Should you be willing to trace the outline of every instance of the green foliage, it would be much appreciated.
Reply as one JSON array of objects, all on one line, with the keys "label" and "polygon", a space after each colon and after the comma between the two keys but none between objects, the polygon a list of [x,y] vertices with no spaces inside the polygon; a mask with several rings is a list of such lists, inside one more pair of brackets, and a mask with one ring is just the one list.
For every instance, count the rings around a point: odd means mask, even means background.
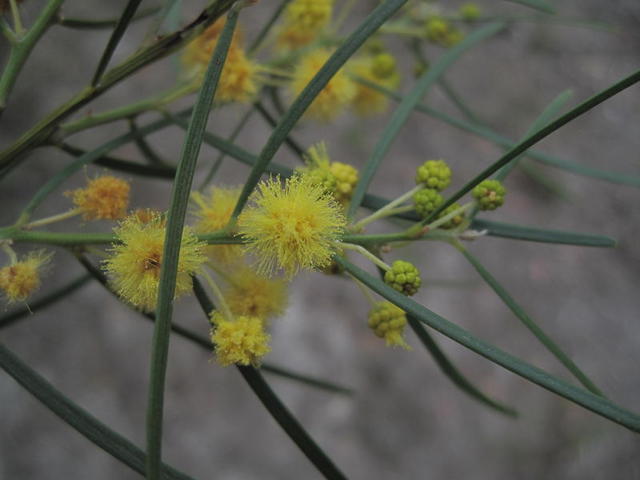
[{"label": "green foliage", "polygon": [[[181,22],[181,2],[171,0],[139,12],[140,0],[129,0],[116,19],[70,18],[60,12],[62,0],[48,0],[30,26],[22,26],[21,7],[15,1],[0,20],[0,28],[11,49],[0,78],[0,114],[15,101],[12,93],[31,54],[51,26],[58,25],[91,34],[93,29],[112,29],[87,86],[39,120],[0,152],[0,182],[15,170],[29,168],[30,155],[36,148],[56,148],[74,158],[43,183],[15,216],[15,223],[0,228],[0,246],[9,260],[0,266],[0,287],[11,302],[8,286],[26,297],[42,285],[45,295],[0,317],[0,328],[8,327],[54,303],[67,301],[73,293],[93,280],[117,296],[99,266],[117,238],[84,225],[81,231],[52,231],[45,226],[88,212],[72,197],[68,211],[34,221],[33,215],[77,173],[91,165],[172,183],[170,206],[164,214],[140,209],[119,220],[120,230],[155,220],[164,234],[161,243],[139,237],[140,262],[129,267],[158,290],[155,313],[142,313],[153,325],[144,451],[85,411],[44,379],[5,345],[0,345],[0,367],[65,422],[102,449],[147,478],[191,478],[162,462],[165,379],[172,332],[209,352],[216,349],[211,339],[174,322],[173,305],[188,247],[194,249],[193,258],[206,258],[193,273],[193,291],[202,310],[202,325],[220,333],[210,319],[218,316],[228,323],[245,316],[261,329],[251,340],[268,338],[269,321],[254,314],[265,301],[275,310],[284,309],[284,279],[257,276],[245,254],[252,237],[238,235],[237,220],[257,198],[255,194],[266,174],[292,179],[283,185],[272,179],[259,201],[268,206],[254,214],[256,223],[264,210],[278,219],[264,223],[274,244],[291,262],[321,247],[334,262],[322,270],[353,282],[372,305],[369,327],[389,345],[410,349],[403,336],[407,324],[444,374],[464,393],[493,411],[515,417],[516,410],[484,393],[455,366],[431,335],[432,329],[523,378],[634,432],[640,432],[640,417],[605,397],[602,391],[465,246],[469,240],[488,241],[487,237],[580,246],[615,247],[616,241],[606,235],[577,233],[476,218],[478,212],[494,210],[505,202],[507,175],[517,167],[556,193],[555,181],[531,167],[533,160],[591,178],[639,187],[639,177],[589,167],[532,149],[539,142],[597,106],[640,81],[638,70],[560,115],[572,93],[564,90],[545,108],[518,143],[485,126],[479,115],[445,77],[459,60],[514,25],[513,19],[490,17],[470,3],[452,16],[436,16],[419,2],[395,0],[381,2],[356,21],[355,2],[318,2],[313,12],[304,11],[305,3],[292,0],[266,6],[246,50],[236,29],[243,10],[255,4],[249,0],[212,0],[197,16]],[[584,388],[580,388],[496,347],[413,300],[423,281],[415,264],[399,259],[388,265],[383,256],[409,244],[425,249],[427,239],[453,245],[513,314]],[[368,192],[383,162],[414,112],[427,115],[492,142],[505,153],[470,179],[462,179],[452,195],[438,193],[459,180],[445,161],[419,159],[414,186],[394,200]],[[307,148],[295,138],[296,128],[321,110],[329,120],[348,107],[361,114],[385,112],[389,101],[397,101],[360,172],[347,163],[327,159],[306,173],[273,161],[280,148],[286,145],[299,162],[308,157]],[[352,395],[350,388],[256,359],[236,368],[267,411],[325,478],[346,478],[334,461],[313,439],[264,379],[261,371],[335,394]],[[179,51],[183,66],[173,88],[105,111],[72,118],[74,114],[142,69]],[[19,275],[14,244],[67,248],[88,273],[53,289],[42,283],[43,270]],[[415,62],[415,77],[401,95],[395,52],[385,46],[381,34],[399,36],[402,54]],[[179,162],[168,161],[151,136],[173,125],[185,132]],[[152,23],[138,49],[121,63],[109,68],[121,40],[145,18]],[[257,154],[238,141],[256,112],[272,129]],[[250,167],[245,183],[235,190],[213,185],[223,161]],[[127,132],[86,148],[68,138],[85,131],[105,131],[114,122],[126,123]],[[226,138],[218,132],[220,111],[235,102],[248,105]],[[426,105],[425,96],[435,84],[465,119],[460,119]],[[293,185],[301,192],[310,192],[306,210],[287,202]],[[112,152],[133,143],[145,161],[139,163]],[[98,203],[118,200],[115,191],[96,192],[87,187],[86,196]],[[543,0],[512,1],[551,15],[556,9]],[[382,281],[350,261],[357,254],[379,271]],[[220,152],[214,162],[198,161],[203,144]],[[396,229],[382,233],[367,232],[368,224],[386,221]],[[190,202],[197,203],[198,224],[185,227]],[[328,60],[310,68],[304,63],[320,51]],[[197,93],[191,106],[179,111],[173,103]],[[196,195],[192,190],[198,168],[206,173]],[[184,246],[183,233],[194,228],[192,245]],[[143,124],[140,115],[158,113],[160,118]],[[425,56],[428,41],[439,53],[432,59]],[[285,107],[282,93],[290,87],[291,103]],[[233,288],[242,288],[239,301],[231,302]],[[246,343],[245,332],[237,332],[236,344]],[[348,18],[358,25],[348,29],[342,24]],[[267,259],[265,271],[278,269]],[[348,172],[349,182],[335,172]],[[476,200],[462,203],[467,193]],[[291,86],[306,78],[297,91]],[[247,310],[236,312],[238,302]]]}]

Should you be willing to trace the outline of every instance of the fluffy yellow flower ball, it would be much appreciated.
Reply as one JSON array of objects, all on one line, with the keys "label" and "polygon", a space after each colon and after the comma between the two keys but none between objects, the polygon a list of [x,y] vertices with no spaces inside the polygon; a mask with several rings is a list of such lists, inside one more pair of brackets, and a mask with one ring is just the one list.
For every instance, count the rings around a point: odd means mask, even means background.
[{"label": "fluffy yellow flower ball", "polygon": [[258,317],[240,316],[233,320],[224,319],[220,313],[214,311],[211,316],[211,320],[214,325],[210,335],[215,347],[216,360],[223,366],[235,364],[247,366],[249,365],[258,366],[262,357],[270,352],[270,335],[265,332],[263,323]]},{"label": "fluffy yellow flower ball", "polygon": [[[147,221],[141,221],[137,215],[128,216],[114,231],[118,242],[111,247],[111,255],[104,263],[104,267],[111,277],[111,283],[120,297],[140,310],[149,312],[155,308],[158,293],[160,270],[162,264],[165,233],[165,220],[161,215],[155,214]],[[177,271],[175,298],[191,291],[191,275],[197,272],[206,258],[204,254],[204,244],[200,242],[189,228],[185,227],[182,238]]]},{"label": "fluffy yellow flower ball", "polygon": [[261,276],[249,268],[241,268],[228,276],[229,284],[223,291],[223,295],[231,311],[234,315],[255,317],[266,320],[283,314],[287,303],[287,283],[282,279],[272,279]]},{"label": "fluffy yellow flower ball", "polygon": [[321,186],[308,181],[305,176],[296,175],[286,180],[283,188],[279,178],[272,178],[259,184],[257,191],[253,196],[252,204],[247,207],[238,218],[238,232],[247,243],[245,248],[257,257],[258,272],[268,274],[280,269],[284,270],[287,276],[291,277],[301,269],[314,269],[327,267],[335,250],[335,242],[339,240],[346,225],[346,221],[341,208],[332,196]]},{"label": "fluffy yellow flower ball", "polygon": [[104,175],[90,180],[85,188],[67,192],[64,194],[71,197],[73,202],[83,213],[84,220],[103,219],[115,220],[125,216],[129,201],[130,184],[125,180],[109,175]]},{"label": "fluffy yellow flower ball", "polygon": [[41,286],[41,276],[43,269],[49,262],[53,254],[41,250],[36,252],[32,252],[23,259],[0,269],[0,289],[4,294],[8,303],[12,303],[24,301],[36,291]]}]

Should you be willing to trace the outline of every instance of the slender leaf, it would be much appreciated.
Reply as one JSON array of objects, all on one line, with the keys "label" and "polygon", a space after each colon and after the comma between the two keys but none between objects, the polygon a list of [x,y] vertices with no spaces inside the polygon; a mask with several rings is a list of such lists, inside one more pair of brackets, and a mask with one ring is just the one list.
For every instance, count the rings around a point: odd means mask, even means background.
[{"label": "slender leaf", "polygon": [[349,204],[348,216],[353,217],[361,203],[368,188],[382,160],[390,148],[396,137],[410,116],[414,108],[422,98],[430,86],[435,83],[454,62],[465,52],[483,40],[495,34],[504,28],[505,24],[500,22],[495,22],[486,25],[475,31],[440,58],[438,62],[429,68],[420,78],[409,94],[405,96],[389,120],[364,168],[363,168]]},{"label": "slender leaf", "polygon": [[[260,100],[255,103],[256,109],[272,128],[276,127],[278,122],[277,122],[276,118],[272,116]],[[304,153],[304,148],[289,135],[285,139],[286,145],[296,154],[298,158],[301,158]]]},{"label": "slender leaf", "polygon": [[172,191],[171,201],[167,217],[167,224],[160,272],[157,305],[152,345],[147,415],[147,479],[156,480],[160,477],[164,396],[164,388],[167,364],[173,301],[176,282],[179,255],[185,218],[194,174],[210,110],[236,25],[239,11],[233,8],[230,11],[211,58],[193,112],[185,140]]},{"label": "slender leaf", "polygon": [[514,314],[531,333],[555,356],[557,360],[565,366],[583,386],[596,395],[603,396],[602,392],[589,378],[569,357],[542,329],[524,310],[513,298],[506,290],[470,252],[460,244],[457,248],[473,266],[480,275]]},{"label": "slender leaf", "polygon": [[[559,94],[550,104],[546,106],[542,113],[538,116],[529,129],[528,129],[523,137],[523,140],[530,136],[542,128],[556,116],[573,94],[572,90],[569,89]],[[506,165],[496,172],[495,178],[501,181],[503,181],[526,153],[525,151]]]},{"label": "slender leaf", "polygon": [[553,14],[555,13],[555,8],[548,1],[544,0],[506,0],[508,1],[526,6],[546,13]]},{"label": "slender leaf", "polygon": [[[237,366],[238,370],[253,391],[268,411],[285,432],[325,478],[333,480],[347,479],[321,448],[315,442],[275,393],[271,389],[262,376],[259,370],[253,367]],[[194,278],[194,292],[208,321],[208,314],[216,308],[199,282]]]},{"label": "slender leaf", "polygon": [[85,274],[80,276],[68,283],[37,300],[29,303],[29,305],[15,310],[5,315],[0,318],[0,329],[4,328],[18,321],[23,318],[31,315],[53,304],[66,297],[87,284],[91,279],[91,275]]},{"label": "slender leaf", "polygon": [[131,21],[132,21],[139,6],[142,0],[129,0],[123,12],[116,25],[101,57],[91,82],[91,86],[96,86],[100,81],[106,69],[111,58]]},{"label": "slender leaf", "polygon": [[[118,24],[119,18],[99,19],[91,19],[75,18],[58,15],[58,19],[57,21],[58,25],[68,28],[75,29],[96,29],[113,28]],[[160,7],[156,6],[142,10],[133,17],[132,21],[134,22],[145,18],[155,14],[160,10]]]},{"label": "slender leaf", "polygon": [[[136,145],[145,158],[149,164],[159,166],[170,167],[170,164],[161,157],[151,146],[144,137],[140,135],[136,135],[135,141]],[[129,118],[129,127],[132,132],[137,133],[139,129],[135,118]]]},{"label": "slender leaf", "polygon": [[640,416],[625,409],[600,396],[572,385],[552,375],[517,358],[478,338],[462,328],[450,322],[439,315],[398,292],[384,283],[340,256],[334,256],[335,261],[367,286],[414,317],[422,323],[438,331],[464,346],[499,365],[595,413],[636,432],[640,432]]},{"label": "slender leaf", "polygon": [[457,386],[471,397],[497,411],[514,417],[518,416],[517,411],[510,407],[490,398],[479,390],[457,369],[440,348],[435,340],[421,323],[409,314],[407,317],[408,323],[423,345],[431,355],[444,374]]},{"label": "slender leaf", "polygon": [[[145,455],[143,451],[124,437],[108,427],[72,401],[54,387],[0,342],[0,367],[56,415],[86,438],[121,462],[140,474],[145,475]],[[187,480],[193,480],[191,477],[163,463],[162,470],[162,478],[166,479]]]},{"label": "slender leaf", "polygon": [[489,235],[498,237],[547,243],[574,245],[596,247],[616,247],[616,241],[610,237],[599,235],[570,232],[558,230],[545,229],[533,227],[493,221],[482,219],[474,219],[471,227],[477,230],[487,230]]},{"label": "slender leaf", "polygon": [[234,219],[239,215],[269,163],[292,129],[307,109],[333,76],[371,35],[389,18],[395,14],[408,0],[387,0],[379,5],[359,26],[330,57],[295,100],[272,133],[260,154],[257,162],[251,171],[232,214]]},{"label": "slender leaf", "polygon": [[[152,177],[172,180],[175,176],[176,170],[172,167],[156,165],[145,165],[107,155],[104,155],[92,161],[92,163],[114,170],[136,175],[147,177]],[[62,150],[76,157],[80,157],[88,153],[87,151],[67,143],[62,143],[57,146]]]},{"label": "slender leaf", "polygon": [[613,96],[634,84],[640,81],[640,69],[632,74],[590,98],[554,121],[519,143],[502,157],[480,173],[450,197],[437,209],[420,223],[426,225],[435,218],[445,209],[471,190],[475,186],[482,181],[516,158],[530,147],[571,121]]},{"label": "slender leaf", "polygon": [[[533,150],[526,150],[526,156],[544,164],[577,174],[619,184],[640,187],[640,177],[621,173],[611,172],[589,167],[548,154]],[[496,144],[510,149],[518,145],[513,141],[484,126],[482,126],[452,117],[442,112],[419,103],[415,108],[416,111],[430,116],[451,125],[486,139]],[[397,93],[365,79],[358,77],[358,82],[384,94],[395,101],[402,101],[403,97]]]}]

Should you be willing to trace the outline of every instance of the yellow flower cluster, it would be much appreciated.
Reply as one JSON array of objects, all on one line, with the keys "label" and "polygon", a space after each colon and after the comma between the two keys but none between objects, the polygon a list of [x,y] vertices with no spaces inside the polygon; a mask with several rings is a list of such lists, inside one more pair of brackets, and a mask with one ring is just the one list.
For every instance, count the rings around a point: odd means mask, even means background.
[{"label": "yellow flower cluster", "polygon": [[105,175],[90,180],[85,188],[66,192],[65,195],[70,196],[76,207],[82,211],[84,220],[104,219],[115,220],[125,216],[129,201],[130,184],[126,181],[113,176]]},{"label": "yellow flower cluster", "polygon": [[36,251],[29,254],[22,260],[13,263],[0,269],[0,289],[4,294],[8,303],[14,303],[24,301],[36,291],[40,287],[41,281],[41,277],[43,270],[49,262],[53,254],[43,251]]},{"label": "yellow flower cluster", "polygon": [[[259,86],[258,75],[260,68],[258,64],[249,58],[241,45],[242,41],[241,34],[236,30],[232,40],[217,88],[215,98],[221,102],[240,102],[247,103],[251,102],[257,93]],[[204,73],[210,60],[224,25],[224,19],[219,19],[191,42],[187,46],[182,56],[183,65],[189,74],[200,79]]]},{"label": "yellow flower cluster", "polygon": [[279,177],[260,183],[251,203],[238,218],[239,233],[247,243],[246,249],[257,257],[258,272],[269,274],[282,269],[289,278],[302,269],[313,269],[327,267],[335,250],[335,242],[339,240],[346,225],[346,221],[340,207],[329,193],[320,186],[309,181],[305,175],[296,175],[287,179],[282,187]]},{"label": "yellow flower cluster", "polygon": [[239,316],[233,320],[225,319],[219,312],[213,311],[211,317],[213,325],[210,336],[215,348],[216,359],[221,365],[226,366],[234,364],[258,366],[261,358],[270,351],[269,343],[270,339],[269,334],[265,332],[263,323],[259,318],[250,316]]},{"label": "yellow flower cluster", "polygon": [[277,44],[279,48],[285,51],[292,50],[305,46],[315,40],[329,22],[332,15],[334,0],[293,0],[287,6],[284,13],[284,21],[277,33]]},{"label": "yellow flower cluster", "polygon": [[[143,311],[152,311],[155,307],[158,293],[160,270],[162,263],[166,227],[164,218],[160,214],[156,214],[146,221],[141,221],[137,214],[124,219],[118,227],[114,229],[117,241],[112,247],[110,256],[104,263],[105,270],[110,274],[112,284],[116,292],[127,302]],[[191,275],[197,272],[205,260],[203,243],[199,242],[188,226],[184,229],[178,263],[175,293],[175,299],[191,290]]]},{"label": "yellow flower cluster", "polygon": [[283,314],[287,303],[287,284],[283,279],[275,278],[267,278],[256,274],[252,269],[240,267],[233,272],[228,278],[228,285],[223,292],[224,297],[232,313],[238,316],[256,317],[264,321]]}]

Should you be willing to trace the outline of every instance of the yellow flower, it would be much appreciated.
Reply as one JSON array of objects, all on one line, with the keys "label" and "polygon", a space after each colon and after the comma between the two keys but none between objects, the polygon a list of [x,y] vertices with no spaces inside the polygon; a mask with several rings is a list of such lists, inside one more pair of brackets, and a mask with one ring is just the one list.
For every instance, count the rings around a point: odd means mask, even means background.
[{"label": "yellow flower", "polygon": [[373,308],[369,313],[369,326],[379,338],[384,338],[387,346],[400,347],[411,351],[411,347],[405,341],[403,337],[403,332],[407,322],[406,315],[404,311],[395,305],[387,301],[376,302]]},{"label": "yellow flower", "polygon": [[[119,296],[142,311],[152,311],[156,304],[159,284],[160,270],[162,264],[165,232],[165,219],[157,213],[150,221],[142,222],[134,215],[128,217],[114,230],[117,241],[111,248],[112,255],[104,263],[104,268],[111,276],[112,284]],[[191,275],[197,272],[205,259],[203,252],[205,245],[200,242],[187,226],[183,233],[178,263],[176,285],[174,299],[191,290]]]},{"label": "yellow flower", "polygon": [[[364,57],[356,59],[349,63],[351,73],[366,80],[370,81],[388,89],[393,89],[397,88],[399,81],[399,77],[396,67],[395,59],[389,53],[381,53],[374,56]],[[387,107],[389,102],[387,96],[363,84],[357,83],[357,92],[353,100],[353,105],[356,112],[361,116],[383,112]]]},{"label": "yellow flower", "polygon": [[333,7],[333,0],[294,0],[286,6],[283,25],[278,29],[277,36],[277,46],[285,50],[293,50],[304,46],[312,42],[329,22],[331,18]]},{"label": "yellow flower", "polygon": [[220,313],[214,311],[211,316],[211,320],[214,325],[211,331],[211,340],[215,346],[216,359],[221,365],[226,366],[233,364],[258,366],[261,358],[270,351],[270,335],[265,332],[263,323],[259,318],[250,316],[240,316],[233,320],[224,319]]},{"label": "yellow flower", "polygon": [[[328,121],[334,118],[351,103],[356,94],[356,86],[342,67],[329,81],[312,103],[306,113],[310,116],[324,121]],[[332,53],[327,49],[318,49],[304,56],[296,66],[293,72],[293,77],[290,85],[292,94],[297,97],[329,58]]]},{"label": "yellow flower", "polygon": [[90,180],[85,188],[67,192],[64,194],[71,197],[73,202],[83,213],[84,220],[103,219],[108,219],[113,220],[121,218],[125,215],[129,200],[130,184],[126,181],[109,175],[105,175]]},{"label": "yellow flower", "polygon": [[329,264],[335,248],[335,242],[339,240],[346,224],[341,208],[329,193],[320,186],[310,182],[303,176],[297,175],[286,180],[283,189],[278,178],[272,178],[259,184],[257,192],[253,196],[253,204],[247,207],[238,218],[239,233],[247,242],[246,249],[258,257],[258,273],[271,273],[278,269],[283,269],[289,278],[302,269],[323,268]]},{"label": "yellow flower", "polygon": [[6,298],[8,303],[12,303],[24,301],[40,287],[43,268],[48,264],[53,254],[43,251],[35,251],[26,256],[23,260],[14,263],[0,269],[0,290],[2,290]]},{"label": "yellow flower", "polygon": [[293,0],[287,6],[285,12],[285,22],[299,26],[302,29],[318,29],[323,27],[328,23],[331,18],[334,0]]},{"label": "yellow flower", "polygon": [[[199,233],[209,233],[226,227],[239,197],[241,189],[237,188],[212,187],[207,196],[197,192],[192,193],[191,198],[196,207],[192,212],[198,219],[194,227],[195,231]],[[210,245],[206,247],[206,252],[212,257],[220,262],[227,263],[234,261],[241,255],[241,247],[238,245]]]},{"label": "yellow flower", "polygon": [[287,299],[287,283],[281,279],[270,279],[257,275],[253,270],[246,268],[241,268],[229,277],[230,283],[223,291],[223,295],[233,315],[256,317],[262,320],[282,315],[286,307]]},{"label": "yellow flower", "polygon": [[[259,85],[258,76],[260,69],[259,64],[248,58],[241,46],[241,37],[237,29],[233,37],[215,94],[215,100],[223,102],[237,102],[250,103],[257,93]],[[199,36],[187,45],[182,56],[182,62],[189,75],[196,77],[200,81],[205,72],[220,35],[225,19],[220,19],[213,24]]]}]

